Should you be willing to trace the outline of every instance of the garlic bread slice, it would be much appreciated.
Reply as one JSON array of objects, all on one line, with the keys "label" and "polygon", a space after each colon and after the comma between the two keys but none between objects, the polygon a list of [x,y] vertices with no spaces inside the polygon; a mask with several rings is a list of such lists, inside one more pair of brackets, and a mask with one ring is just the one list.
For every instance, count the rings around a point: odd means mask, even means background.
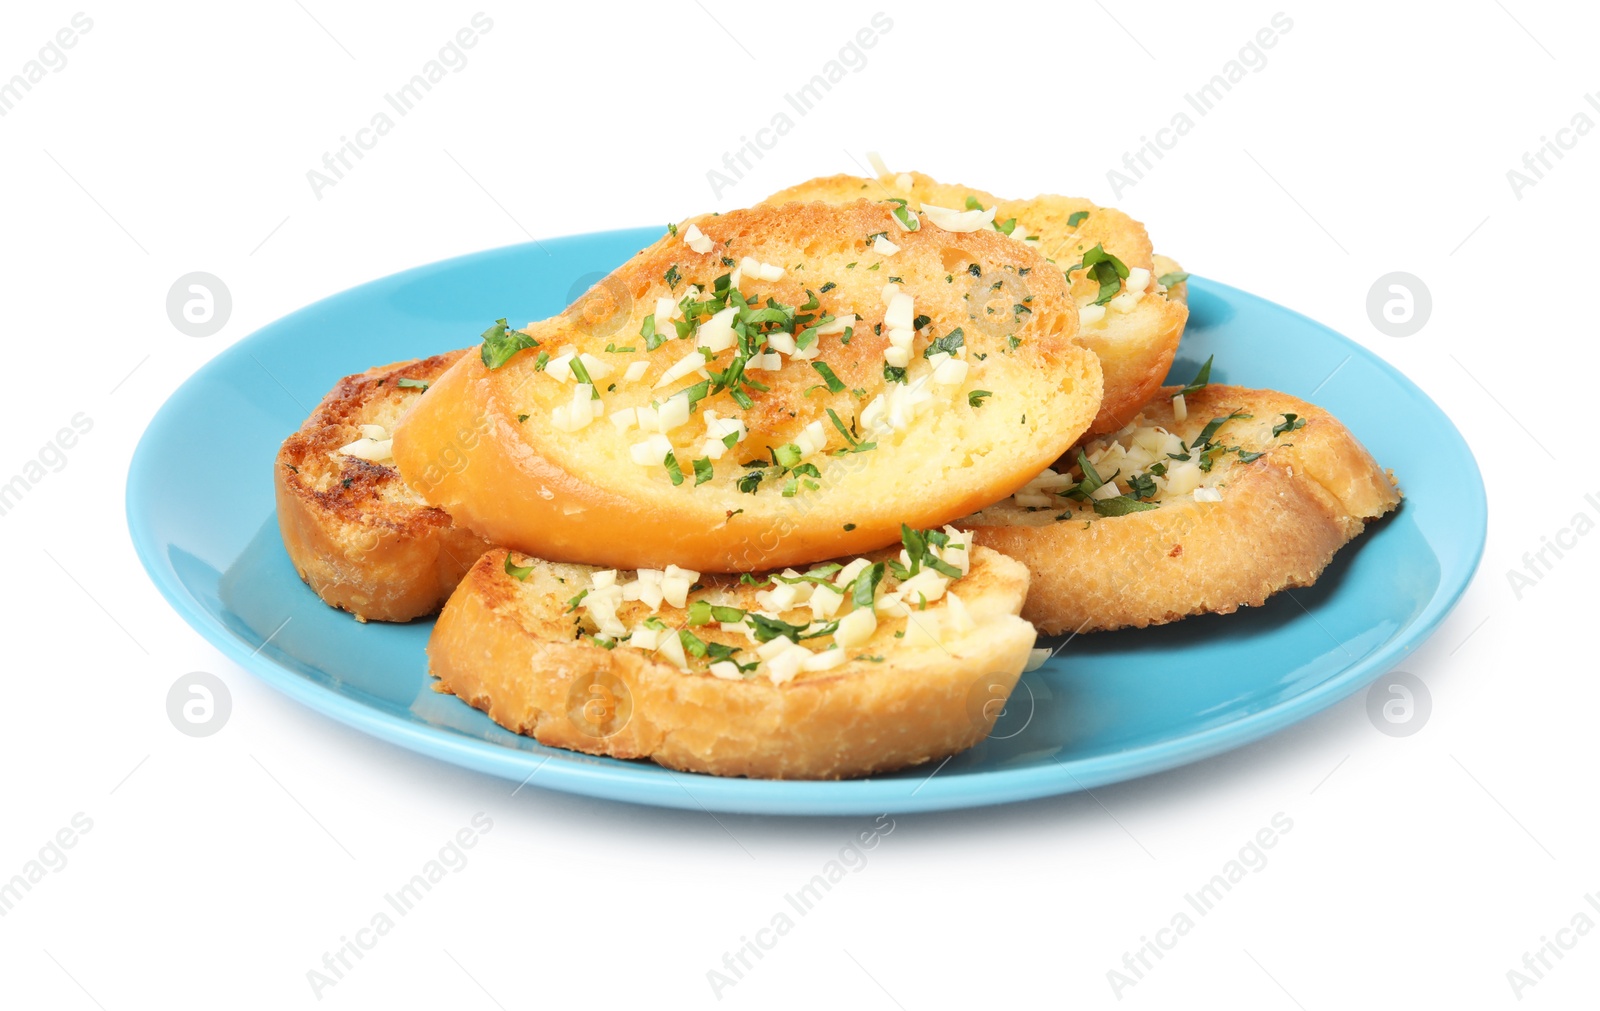
[{"label": "garlic bread slice", "polygon": [[405,484],[393,464],[389,439],[397,420],[463,352],[457,352],[377,367],[341,379],[296,432],[284,441],[275,460],[274,479],[278,519],[283,541],[296,571],[327,604],[352,612],[360,620],[405,621],[436,612],[488,543],[453,523],[447,513],[429,505]]},{"label": "garlic bread slice", "polygon": [[705,575],[673,566],[658,570],[615,570],[548,562],[499,549],[484,554],[445,606],[428,646],[437,691],[456,694],[506,728],[546,744],[599,755],[649,759],[670,768],[721,775],[790,779],[830,779],[866,775],[938,760],[970,747],[985,736],[1029,659],[1035,632],[1017,613],[1028,588],[1024,566],[952,529],[906,534],[906,549],[761,576]]},{"label": "garlic bread slice", "polygon": [[1049,635],[1161,624],[1202,613],[1230,613],[1243,606],[1259,606],[1274,592],[1314,584],[1336,551],[1401,502],[1396,484],[1348,429],[1325,410],[1280,392],[1211,384],[1174,400],[1181,387],[1167,387],[1123,431],[1089,440],[1057,470],[1046,470],[1020,493],[960,521],[983,544],[1005,552],[1030,567],[1033,583],[1022,614]]},{"label": "garlic bread slice", "polygon": [[401,471],[420,495],[493,543],[552,560],[618,566],[682,564],[703,571],[739,572],[778,567],[880,548],[897,541],[902,523],[933,528],[1010,494],[1077,441],[1100,406],[1100,364],[1074,341],[1078,314],[1063,279],[1032,249],[991,230],[954,232],[926,224],[892,204],[812,204],[742,210],[699,218],[675,228],[622,266],[563,314],[516,331],[499,322],[485,334],[481,353],[460,359],[396,428],[393,449]]}]

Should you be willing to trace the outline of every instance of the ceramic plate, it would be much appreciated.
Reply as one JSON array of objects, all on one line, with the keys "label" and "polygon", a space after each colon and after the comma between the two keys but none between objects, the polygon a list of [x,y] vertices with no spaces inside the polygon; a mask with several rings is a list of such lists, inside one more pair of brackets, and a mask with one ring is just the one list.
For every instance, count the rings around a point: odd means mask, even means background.
[{"label": "ceramic plate", "polygon": [[127,507],[133,543],[157,587],[195,629],[240,665],[315,710],[402,746],[479,771],[540,787],[634,802],[722,811],[806,814],[905,812],[1009,802],[1089,788],[1192,762],[1281,730],[1360,689],[1401,660],[1435,629],[1465,589],[1482,555],[1486,520],[1484,492],[1473,456],[1452,424],[1416,386],[1364,348],[1303,316],[1226,285],[1191,278],[1191,320],[1173,376],[1186,382],[1208,355],[1217,355],[1212,381],[1275,389],[1312,399],[1342,419],[1403,484],[1405,505],[1340,553],[1317,585],[1232,616],[1208,616],[1150,630],[1079,636],[1021,683],[990,739],[942,764],[861,781],[769,782],[675,773],[649,763],[597,758],[545,747],[499,728],[477,709],[431,690],[423,651],[432,623],[362,624],[322,604],[297,576],[283,549],[274,510],[271,463],[279,445],[341,376],[378,364],[468,346],[495,317],[524,321],[550,316],[660,232],[641,229],[577,236],[493,250],[410,270],[319,301],[235,343],[180,387],[154,418],[136,450],[129,473]]}]

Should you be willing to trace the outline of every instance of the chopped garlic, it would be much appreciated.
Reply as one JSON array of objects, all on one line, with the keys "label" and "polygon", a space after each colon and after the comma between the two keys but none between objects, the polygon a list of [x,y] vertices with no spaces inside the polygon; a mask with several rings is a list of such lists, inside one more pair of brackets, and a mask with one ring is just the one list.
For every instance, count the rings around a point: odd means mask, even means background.
[{"label": "chopped garlic", "polygon": [[1080,324],[1086,326],[1099,323],[1104,319],[1106,312],[1104,305],[1091,305],[1080,307]]},{"label": "chopped garlic", "polygon": [[890,241],[883,235],[878,235],[875,240],[872,247],[873,251],[884,256],[892,256],[900,251],[900,247]]},{"label": "chopped garlic", "polygon": [[686,376],[699,372],[704,374],[705,358],[697,351],[693,351],[668,368],[651,388],[657,389],[667,386]]},{"label": "chopped garlic", "polygon": [[914,319],[913,315],[914,301],[912,296],[899,291],[891,299],[885,313],[883,323],[886,328],[901,328],[909,330],[913,328]]},{"label": "chopped garlic", "polygon": [[1124,291],[1129,293],[1138,294],[1144,293],[1147,289],[1151,280],[1151,273],[1147,268],[1135,267],[1130,269],[1128,277],[1124,281]]},{"label": "chopped garlic", "polygon": [[984,210],[959,210],[929,204],[925,202],[921,206],[921,210],[933,224],[948,232],[973,232],[991,224],[995,217],[997,205]]},{"label": "chopped garlic", "polygon": [[713,241],[710,237],[703,234],[695,224],[690,224],[684,234],[684,241],[695,253],[704,254],[709,253],[713,247]]},{"label": "chopped garlic", "polygon": [[837,317],[833,322],[820,326],[817,330],[817,336],[824,336],[842,334],[846,328],[853,327],[857,321],[857,316],[852,313]]},{"label": "chopped garlic", "polygon": [[802,669],[811,672],[828,670],[847,662],[849,658],[844,648],[834,648],[810,654],[802,660]]},{"label": "chopped garlic", "polygon": [[839,620],[839,624],[834,634],[834,640],[843,649],[858,647],[870,641],[877,628],[877,619],[873,608],[862,607],[851,611]]},{"label": "chopped garlic", "polygon": [[625,645],[636,648],[652,651],[659,647],[661,633],[657,630],[641,625],[635,629]]},{"label": "chopped garlic", "polygon": [[392,439],[376,440],[364,437],[340,447],[337,453],[376,463],[387,463],[393,461],[392,448]]},{"label": "chopped garlic", "polygon": [[1024,668],[1024,673],[1034,671],[1040,669],[1043,665],[1052,655],[1052,651],[1044,648],[1035,648],[1030,651],[1029,658]]},{"label": "chopped garlic", "polygon": [[[785,636],[778,636],[756,648],[755,652],[760,659],[764,661],[769,660],[785,652],[790,648],[796,645],[795,641]],[[764,615],[768,617],[776,617],[773,615]]]},{"label": "chopped garlic", "polygon": [[1128,312],[1135,309],[1141,296],[1137,293],[1125,291],[1109,299],[1108,308],[1117,312]]},{"label": "chopped garlic", "polygon": [[719,311],[700,326],[696,336],[696,341],[699,346],[706,347],[715,354],[733,346],[736,336],[731,325],[741,309],[736,305],[731,305]]},{"label": "chopped garlic", "polygon": [[699,579],[700,573],[692,570],[683,569],[675,565],[668,565],[662,578],[661,585],[664,598],[671,606],[681,608],[685,606],[687,595],[693,583]]},{"label": "chopped garlic", "polygon": [[1184,394],[1176,394],[1172,399],[1172,403],[1175,421],[1181,422],[1186,420],[1188,415],[1186,403]]},{"label": "chopped garlic", "polygon": [[885,349],[884,356],[886,363],[893,367],[904,368],[910,363],[910,352],[902,347],[891,346]]},{"label": "chopped garlic", "polygon": [[866,558],[856,558],[844,566],[834,577],[834,585],[841,588],[850,585],[862,571],[870,567],[871,563]]},{"label": "chopped garlic", "polygon": [[709,671],[714,676],[726,680],[743,680],[743,675],[738,665],[730,660],[712,662],[709,667]]},{"label": "chopped garlic", "polygon": [[663,463],[667,454],[672,451],[672,444],[664,435],[652,434],[642,442],[634,444],[630,447],[630,455],[634,463],[643,466],[659,465]]},{"label": "chopped garlic", "polygon": [[383,426],[374,424],[363,424],[358,426],[364,438],[377,442],[386,440],[390,438],[390,434]]},{"label": "chopped garlic", "polygon": [[781,266],[763,263],[752,257],[746,256],[741,259],[739,267],[741,274],[756,279],[770,282],[779,280],[785,275],[785,269]]},{"label": "chopped garlic", "polygon": [[546,366],[545,374],[561,382],[570,381],[575,377],[569,365],[575,355],[571,352],[564,352],[550,359]]},{"label": "chopped garlic", "polygon": [[938,364],[933,370],[932,383],[943,385],[960,385],[966,380],[969,369],[969,363],[963,360],[951,358]]},{"label": "chopped garlic", "polygon": [[801,670],[812,655],[811,651],[803,646],[795,645],[764,663],[763,670],[773,684],[783,684],[793,679]]},{"label": "chopped garlic", "polygon": [[1220,491],[1214,488],[1204,487],[1194,489],[1193,496],[1195,502],[1215,503],[1222,501],[1222,496]]},{"label": "chopped garlic", "polygon": [[628,382],[636,382],[643,378],[647,372],[650,364],[646,361],[641,360],[634,362],[628,366],[624,373],[623,379]]},{"label": "chopped garlic", "polygon": [[829,587],[823,586],[815,586],[809,602],[813,615],[813,619],[819,621],[831,618],[842,604],[843,600],[843,594]]},{"label": "chopped garlic", "polygon": [[664,636],[657,652],[665,659],[684,671],[689,670],[689,663],[683,647],[681,637],[675,632],[670,632]]}]

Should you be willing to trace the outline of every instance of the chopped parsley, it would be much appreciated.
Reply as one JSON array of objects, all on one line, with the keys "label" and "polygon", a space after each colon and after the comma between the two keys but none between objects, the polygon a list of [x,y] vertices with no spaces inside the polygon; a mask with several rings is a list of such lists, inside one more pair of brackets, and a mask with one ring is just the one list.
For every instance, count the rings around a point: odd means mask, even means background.
[{"label": "chopped parsley", "polygon": [[674,453],[670,451],[666,455],[663,462],[673,486],[681,485],[684,480],[684,475]]},{"label": "chopped parsley", "polygon": [[1275,437],[1292,432],[1304,427],[1306,423],[1305,419],[1293,413],[1287,413],[1283,415],[1284,421],[1273,427],[1271,434]]},{"label": "chopped parsley", "polygon": [[695,486],[708,482],[712,479],[714,472],[711,460],[707,457],[694,460],[692,464],[695,477]]},{"label": "chopped parsley", "polygon": [[530,336],[517,330],[508,328],[506,317],[497,320],[493,326],[483,332],[480,356],[484,365],[490,369],[499,369],[519,351],[539,346],[539,342]]},{"label": "chopped parsley", "polygon": [[417,379],[406,377],[401,377],[396,382],[396,386],[400,388],[414,388],[425,392],[431,385],[430,381]]},{"label": "chopped parsley", "polygon": [[973,390],[968,393],[968,401],[970,407],[977,408],[982,406],[984,399],[993,395],[991,391],[983,390]]},{"label": "chopped parsley", "polygon": [[1197,372],[1194,378],[1174,396],[1186,396],[1203,389],[1209,384],[1214,355],[1211,355]]},{"label": "chopped parsley", "polygon": [[669,284],[669,290],[674,290],[681,279],[681,275],[675,263],[667,269],[662,278]]},{"label": "chopped parsley", "polygon": [[1067,222],[1067,226],[1074,229],[1090,216],[1088,211],[1077,211],[1068,216]]},{"label": "chopped parsley", "polygon": [[933,354],[943,352],[953,356],[957,350],[964,345],[964,334],[962,329],[957,327],[948,334],[931,342],[923,353],[923,358],[930,358]]},{"label": "chopped parsley", "polygon": [[830,393],[843,392],[846,388],[833,371],[829,365],[821,361],[812,361],[811,365],[823,379]]},{"label": "chopped parsley", "polygon": [[1158,283],[1164,287],[1171,288],[1186,281],[1190,275],[1186,272],[1180,271],[1175,271],[1161,275],[1158,279]]},{"label": "chopped parsley", "polygon": [[889,202],[896,205],[892,210],[892,214],[906,231],[917,231],[920,227],[920,220],[908,209],[906,200],[898,198],[890,198]]},{"label": "chopped parsley", "polygon": [[746,618],[746,612],[742,609],[729,606],[714,605],[705,600],[696,600],[689,605],[687,623],[692,626],[702,626],[713,622],[741,622]]},{"label": "chopped parsley", "polygon": [[1097,515],[1111,517],[1127,515],[1131,513],[1155,509],[1159,507],[1157,503],[1142,501],[1130,495],[1123,495],[1110,498],[1093,500],[1093,509]]},{"label": "chopped parsley", "polygon": [[1127,266],[1117,257],[1104,250],[1103,244],[1098,244],[1085,253],[1080,266],[1086,270],[1089,277],[1099,283],[1100,289],[1093,305],[1105,305],[1121,290],[1122,280],[1130,274]]},{"label": "chopped parsley", "polygon": [[851,584],[846,595],[849,601],[849,611],[860,607],[873,607],[876,590],[884,575],[887,565],[881,561],[862,570]]},{"label": "chopped parsley", "polygon": [[521,566],[514,564],[510,553],[508,552],[505,559],[504,566],[504,572],[520,581],[525,581],[534,569],[534,565]]}]

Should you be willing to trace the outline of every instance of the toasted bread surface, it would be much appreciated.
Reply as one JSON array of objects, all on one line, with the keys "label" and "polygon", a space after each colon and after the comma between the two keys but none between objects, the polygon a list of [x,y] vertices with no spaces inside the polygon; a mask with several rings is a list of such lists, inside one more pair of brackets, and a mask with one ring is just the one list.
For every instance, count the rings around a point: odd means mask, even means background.
[{"label": "toasted bread surface", "polygon": [[[720,775],[799,779],[833,779],[882,772],[947,757],[984,738],[1027,661],[1035,639],[1032,627],[1015,615],[1027,591],[1028,570],[998,552],[972,547],[970,570],[925,610],[903,609],[900,618],[888,613],[881,595],[871,636],[845,650],[850,658],[828,670],[802,671],[784,680],[769,674],[770,660],[751,672],[714,674],[707,660],[684,654],[687,670],[668,657],[668,649],[598,644],[595,619],[571,602],[603,581],[619,586],[643,574],[617,573],[613,583],[594,567],[546,562],[498,549],[483,555],[446,604],[427,648],[438,690],[456,694],[507,728],[553,746],[621,758],[647,758],[671,768]],[[735,659],[754,659],[758,644],[741,630],[718,624],[687,625],[696,600],[745,609],[759,609],[770,591],[731,576],[701,576],[682,607],[634,600],[617,606],[616,618],[633,630],[659,623],[661,642],[681,629],[703,642],[738,648]],[[799,626],[816,619],[805,605],[768,612]],[[837,636],[820,636],[789,647],[829,655]],[[953,621],[951,594],[958,594],[967,622]],[[916,638],[932,624],[937,641]],[[868,560],[883,561],[895,553],[881,551]]]},{"label": "toasted bread surface", "polygon": [[[980,542],[1026,563],[1034,575],[1023,615],[1048,634],[1161,624],[1199,613],[1229,613],[1243,606],[1258,606],[1276,591],[1313,584],[1337,550],[1401,502],[1396,485],[1346,427],[1326,411],[1280,392],[1214,385],[1185,397],[1186,420],[1175,419],[1174,387],[1163,389],[1127,430],[1089,442],[1081,448],[1098,475],[1126,496],[1134,492],[1129,479],[1141,474],[1160,485],[1151,507],[1121,515],[1100,515],[1092,502],[1062,496],[1085,477],[1082,467],[1037,481],[1022,493],[962,520]],[[1128,505],[1125,496],[1100,507],[1113,513]],[[1166,476],[1153,477],[1146,460],[1162,463]],[[1190,461],[1173,460],[1167,453],[1180,450]],[[1162,433],[1183,441],[1181,447],[1161,439]],[[1198,469],[1209,454],[1209,470]]]},{"label": "toasted bread surface", "polygon": [[[887,205],[814,203],[751,209],[695,219],[636,255],[566,313],[523,329],[537,343],[495,369],[473,354],[460,359],[396,428],[393,453],[412,488],[489,541],[552,560],[623,566],[681,564],[705,571],[739,572],[795,564],[882,547],[898,539],[901,523],[932,528],[1010,494],[1082,435],[1099,406],[1100,364],[1074,342],[1078,314],[1059,272],[1048,270],[1036,252],[995,232],[904,231]],[[748,361],[743,337],[715,351],[704,306],[731,289],[750,302],[751,337],[772,369],[743,371],[756,384],[717,388],[736,358]],[[574,398],[587,396],[559,362],[578,353],[605,415],[571,428]],[[651,433],[679,396],[694,400],[687,420]],[[909,344],[903,382],[885,370],[898,338]],[[890,285],[909,302],[914,330],[899,328]],[[782,276],[761,281],[746,260]],[[659,315],[685,311],[683,331]],[[808,350],[793,335],[819,327]],[[605,298],[616,306],[598,314],[592,305]],[[780,355],[778,333],[795,341]]]},{"label": "toasted bread surface", "polygon": [[[971,187],[940,183],[919,172],[885,174],[876,179],[845,175],[818,178],[778,192],[765,201],[768,205],[807,200],[847,201],[902,199],[916,209],[923,203],[955,209],[967,208],[969,199],[986,208],[994,207],[998,225],[1016,219],[1010,235],[1035,248],[1069,276],[1075,301],[1087,312],[1079,341],[1096,353],[1102,365],[1104,392],[1100,411],[1089,430],[1092,435],[1121,429],[1158,388],[1170,366],[1187,320],[1186,292],[1175,298],[1159,298],[1153,275],[1157,275],[1151,241],[1143,225],[1122,212],[1081,199],[1049,194],[1013,201]],[[1078,265],[1097,244],[1120,259],[1129,270],[1142,269],[1149,281],[1137,298],[1108,304],[1098,319],[1093,305],[1100,296],[1101,285]]]},{"label": "toasted bread surface", "polygon": [[281,445],[274,467],[277,513],[284,544],[298,573],[323,600],[364,620],[404,621],[436,612],[487,544],[469,531],[454,525],[446,512],[429,505],[406,485],[391,462],[383,462],[381,450],[369,451],[370,460],[340,451],[348,446],[382,442],[366,437],[391,432],[399,417],[417,401],[426,384],[436,380],[463,352],[385,365],[342,378],[301,427]]}]

